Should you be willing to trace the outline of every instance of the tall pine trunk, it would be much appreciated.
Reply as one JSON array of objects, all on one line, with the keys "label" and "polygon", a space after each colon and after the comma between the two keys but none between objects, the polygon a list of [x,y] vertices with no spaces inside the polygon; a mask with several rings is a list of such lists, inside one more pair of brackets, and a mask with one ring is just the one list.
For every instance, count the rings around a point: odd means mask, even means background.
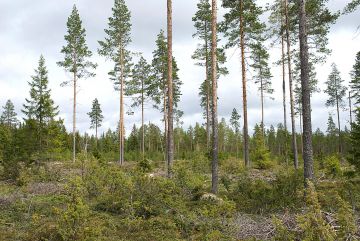
[{"label": "tall pine trunk", "polygon": [[120,53],[121,51],[120,62],[120,66],[121,70],[120,77],[120,126],[119,130],[120,150],[120,165],[123,165],[124,163],[124,140],[125,142],[124,133],[124,92],[123,94],[124,88],[124,49],[121,47]]},{"label": "tall pine trunk", "polygon": [[285,148],[285,161],[287,165],[288,163],[288,159],[287,136],[288,132],[287,127],[287,116],[286,97],[286,76],[285,57],[285,37],[283,31],[284,31],[285,23],[284,18],[285,6],[284,1],[282,1],[282,5],[281,24],[282,28],[281,31],[281,35],[282,55],[282,78],[283,78],[282,82],[283,100],[284,123],[285,137],[285,145],[284,150]]},{"label": "tall pine trunk", "polygon": [[213,134],[212,147],[212,187],[211,189],[212,193],[217,194],[218,190],[218,133],[217,100],[217,56],[216,52],[217,48],[217,0],[212,0],[212,39],[211,60],[211,64],[212,64],[211,68],[212,74],[211,73],[212,83],[212,130]]},{"label": "tall pine trunk", "polygon": [[309,57],[307,35],[307,25],[306,27],[307,19],[305,7],[305,0],[300,0],[299,15],[299,29],[300,51],[301,73],[302,97],[303,119],[303,137],[304,141],[303,146],[304,172],[305,186],[307,180],[313,180],[314,178],[313,160],[312,137],[312,131],[311,108],[310,90],[309,75]]},{"label": "tall pine trunk", "polygon": [[209,65],[208,40],[208,32],[206,22],[205,23],[205,50],[206,58],[205,56],[205,61],[206,81],[206,122],[207,144],[207,150],[209,150],[210,146],[211,133],[210,132],[211,125],[210,124],[210,97],[211,91],[210,86],[209,69]]},{"label": "tall pine trunk", "polygon": [[76,106],[77,88],[77,82],[76,69],[74,72],[74,77],[73,75],[74,81],[73,79],[74,84],[73,89],[73,162],[77,161],[76,160]]},{"label": "tall pine trunk", "polygon": [[352,122],[353,124],[352,117],[352,108],[351,95],[351,91],[349,91],[349,110],[350,124],[350,131],[352,131]]},{"label": "tall pine trunk", "polygon": [[141,101],[142,117],[142,144],[141,142],[142,159],[146,158],[145,157],[145,137],[144,120],[144,81],[142,78],[141,86],[142,84],[141,91]]},{"label": "tall pine trunk", "polygon": [[169,178],[172,177],[172,168],[174,156],[174,150],[173,127],[173,76],[172,45],[172,0],[167,0],[167,29],[168,51],[168,87],[168,128],[167,151],[167,163],[168,167],[167,174]]},{"label": "tall pine trunk", "polygon": [[341,130],[340,116],[339,109],[339,104],[338,95],[336,94],[337,95],[336,100],[337,114],[338,130],[338,135],[339,147],[338,145],[339,154],[342,155],[342,145]]},{"label": "tall pine trunk", "polygon": [[293,159],[295,169],[298,169],[298,156],[297,145],[296,132],[295,115],[294,106],[293,85],[292,78],[291,57],[290,37],[289,28],[289,23],[288,4],[288,0],[285,0],[285,15],[286,29],[287,47],[288,67],[289,80],[290,98],[291,115],[292,131],[292,139]]},{"label": "tall pine trunk", "polygon": [[246,72],[245,51],[245,36],[244,27],[243,8],[243,1],[239,0],[240,2],[240,13],[241,11],[240,18],[240,44],[241,54],[242,76],[243,98],[243,104],[244,126],[244,153],[245,165],[246,167],[250,167],[249,146],[248,124],[247,107],[247,93]]}]

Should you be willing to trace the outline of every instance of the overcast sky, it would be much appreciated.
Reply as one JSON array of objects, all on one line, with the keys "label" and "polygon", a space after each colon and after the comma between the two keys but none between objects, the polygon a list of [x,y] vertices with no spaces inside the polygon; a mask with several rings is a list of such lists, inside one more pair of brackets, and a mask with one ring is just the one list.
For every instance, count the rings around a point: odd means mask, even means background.
[{"label": "overcast sky", "polygon": [[[57,66],[56,62],[62,60],[61,49],[64,44],[64,35],[66,31],[66,22],[74,3],[76,3],[87,32],[87,44],[94,53],[93,61],[99,64],[95,78],[81,80],[78,96],[78,127],[81,132],[93,133],[89,128],[89,119],[87,114],[90,110],[92,100],[98,97],[105,117],[102,130],[115,129],[119,114],[119,99],[107,74],[114,64],[97,55],[98,41],[104,38],[104,30],[107,26],[107,19],[111,14],[112,0],[79,0],[75,1],[67,0],[60,1],[38,0],[0,0],[1,13],[0,18],[0,106],[4,105],[7,99],[12,99],[20,116],[22,105],[29,94],[28,80],[30,81],[38,62],[40,54],[44,55],[49,72],[49,81],[53,99],[60,108],[60,117],[64,119],[67,129],[71,131],[72,119],[72,91],[70,87],[60,87],[61,82],[68,80],[72,77]],[[179,76],[183,83],[180,109],[184,111],[183,121],[185,128],[198,122],[203,123],[202,112],[199,106],[198,89],[204,78],[204,71],[201,67],[195,66],[191,56],[199,42],[191,36],[195,31],[192,21],[192,17],[196,11],[197,0],[173,0],[174,55],[180,69]],[[329,75],[331,62],[336,62],[344,80],[349,81],[349,74],[354,63],[356,52],[360,51],[360,37],[357,28],[360,22],[360,10],[347,16],[342,16],[332,28],[329,37],[329,47],[333,51],[325,65],[317,67],[317,74],[320,84],[320,88],[324,91],[324,83]],[[143,53],[147,60],[151,61],[156,37],[160,30],[166,28],[166,0],[126,0],[132,15],[132,50]],[[233,107],[242,112],[242,98],[239,51],[231,48],[227,53],[229,74],[219,80],[219,115],[228,120]],[[283,120],[281,83],[282,85],[281,68],[272,65],[274,94],[275,100],[266,100],[265,125],[276,125]],[[325,107],[326,95],[318,92],[312,99],[314,130],[318,127],[325,131],[329,112],[335,114],[334,110]],[[251,130],[255,124],[260,122],[260,96],[251,79],[249,79],[248,95],[249,99],[249,123]],[[146,121],[160,124],[161,114],[149,105],[146,110]],[[135,108],[133,116],[126,116],[126,128],[130,129],[133,124],[140,124],[141,112]],[[330,10],[342,9],[348,1],[342,0],[329,0]],[[280,49],[276,47],[270,51],[272,63],[278,58]],[[348,111],[342,113],[342,125],[348,124]],[[257,1],[263,5],[270,0]],[[220,9],[219,15],[223,14],[224,10]]]}]

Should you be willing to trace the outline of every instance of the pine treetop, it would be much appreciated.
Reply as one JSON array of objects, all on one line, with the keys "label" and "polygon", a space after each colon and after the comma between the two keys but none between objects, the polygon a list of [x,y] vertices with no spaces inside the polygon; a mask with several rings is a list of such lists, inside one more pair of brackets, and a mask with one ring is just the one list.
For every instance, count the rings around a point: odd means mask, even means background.
[{"label": "pine treetop", "polygon": [[[86,32],[82,25],[82,21],[79,14],[75,4],[70,15],[67,21],[67,33],[65,36],[66,45],[62,47],[61,53],[64,54],[64,60],[57,63],[60,67],[62,67],[67,71],[71,73],[76,73],[76,78],[91,77],[95,76],[95,73],[91,72],[98,66],[92,62],[88,60],[92,55],[92,52],[88,48],[86,41]],[[67,85],[70,82],[63,82],[63,85]]]}]

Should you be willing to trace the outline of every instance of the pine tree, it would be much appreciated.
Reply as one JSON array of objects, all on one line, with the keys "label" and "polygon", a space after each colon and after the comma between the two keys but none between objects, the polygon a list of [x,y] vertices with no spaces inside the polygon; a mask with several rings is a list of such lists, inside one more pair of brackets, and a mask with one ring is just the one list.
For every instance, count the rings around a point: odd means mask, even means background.
[{"label": "pine tree", "polygon": [[144,107],[145,103],[149,98],[149,89],[151,82],[151,65],[148,64],[145,58],[141,56],[138,63],[134,67],[132,71],[132,77],[130,81],[128,81],[125,91],[126,91],[126,94],[133,97],[133,102],[132,107],[141,106],[141,118],[142,126],[141,124],[142,135],[141,150],[144,159],[145,151],[145,139],[144,116]]},{"label": "pine tree", "polygon": [[259,85],[259,89],[261,96],[261,126],[263,137],[265,137],[264,122],[264,106],[265,94],[269,95],[273,94],[274,90],[272,88],[271,78],[272,78],[269,65],[268,66],[269,58],[269,54],[262,42],[266,39],[260,39],[262,40],[255,43],[251,45],[253,50],[251,54],[251,58],[253,62],[251,66],[256,72],[254,77],[255,83]]},{"label": "pine tree", "polygon": [[46,134],[46,128],[50,121],[52,121],[58,113],[58,106],[55,106],[54,102],[51,98],[51,91],[48,87],[48,73],[47,69],[45,65],[45,59],[41,54],[38,67],[35,71],[35,75],[32,77],[32,81],[28,82],[30,86],[30,98],[26,99],[26,104],[23,105],[24,109],[22,111],[26,116],[26,122],[33,121],[36,127],[38,143],[38,147],[40,152],[43,150],[44,138]]},{"label": "pine tree", "polygon": [[172,21],[172,0],[167,0],[167,44],[168,42],[167,49],[167,68],[168,72],[167,79],[167,95],[168,109],[167,114],[168,124],[167,145],[166,145],[168,173],[168,177],[172,177],[172,168],[174,156],[174,136],[173,131],[174,133],[173,126],[174,115],[173,92],[173,63],[172,65],[173,60],[172,43],[173,39],[172,38],[173,34]]},{"label": "pine tree", "polygon": [[88,60],[92,56],[92,52],[89,50],[85,40],[86,34],[85,30],[82,26],[82,22],[76,6],[74,4],[72,12],[67,21],[67,33],[65,36],[66,46],[63,46],[61,53],[64,54],[64,60],[57,63],[59,66],[64,68],[68,72],[73,73],[73,79],[70,81],[66,81],[61,84],[64,86],[71,84],[73,87],[73,160],[75,163],[76,157],[76,141],[75,137],[76,129],[76,122],[77,94],[78,80],[82,78],[92,77],[96,75],[91,71],[96,68],[96,64],[95,64]]},{"label": "pine tree", "polygon": [[238,156],[238,141],[240,138],[240,120],[241,116],[240,115],[235,108],[234,108],[231,115],[230,122],[231,125],[235,133],[236,143],[235,141],[236,149],[236,156]]},{"label": "pine tree", "polygon": [[309,65],[308,36],[306,24],[308,19],[306,13],[306,7],[305,9],[306,0],[300,0],[299,7],[299,31],[300,51],[301,73],[302,102],[303,114],[303,136],[304,140],[303,147],[304,173],[305,185],[307,185],[307,180],[313,180],[314,176],[313,158],[312,139],[312,131],[311,108],[311,100],[310,95],[311,95],[309,79]]},{"label": "pine tree", "polygon": [[98,128],[101,127],[102,122],[104,117],[103,117],[101,108],[100,103],[99,103],[97,98],[95,99],[94,99],[92,103],[92,107],[91,112],[88,113],[89,117],[90,117],[91,123],[90,127],[93,129],[95,129],[95,134],[96,142],[97,144],[98,134]]},{"label": "pine tree", "polygon": [[360,171],[360,111],[359,107],[356,111],[356,118],[352,125],[352,130],[350,136],[350,142],[352,147],[350,151],[350,154],[348,158],[349,162],[356,167],[357,170]]},{"label": "pine tree", "polygon": [[221,29],[225,34],[228,39],[227,48],[239,46],[241,51],[241,59],[243,95],[243,103],[244,135],[244,149],[245,163],[248,168],[250,166],[249,149],[248,121],[247,104],[247,79],[246,75],[247,69],[245,51],[249,49],[251,53],[253,44],[260,40],[266,26],[260,20],[260,15],[262,15],[263,11],[262,7],[257,6],[255,2],[251,0],[241,0],[237,1],[229,0],[223,0],[222,6],[230,11],[224,15],[224,21],[222,24]]},{"label": "pine tree", "polygon": [[342,152],[341,128],[340,119],[340,108],[344,109],[345,107],[345,101],[347,93],[347,89],[343,84],[344,80],[341,79],[340,73],[337,68],[337,67],[333,62],[332,66],[332,70],[326,82],[327,87],[325,91],[324,91],[327,95],[328,93],[329,98],[326,103],[327,108],[328,107],[336,107],[337,116],[338,128],[338,136],[339,150],[338,148],[340,155]]},{"label": "pine tree", "polygon": [[359,51],[356,56],[355,65],[354,63],[353,69],[351,72],[351,78],[350,85],[353,99],[354,97],[355,99],[355,104],[358,105],[360,104],[360,51]]},{"label": "pine tree", "polygon": [[[168,68],[167,41],[164,35],[163,29],[161,30],[157,37],[156,44],[156,48],[153,52],[152,69],[152,80],[148,90],[148,94],[151,98],[154,103],[154,108],[160,109],[164,116],[164,123],[165,143],[167,142],[168,122],[167,115],[168,117],[168,100],[167,95],[168,91],[167,84]],[[173,100],[174,108],[176,109],[181,96],[180,89],[182,83],[178,76],[178,71],[177,62],[173,56],[172,66],[173,65],[172,71],[173,79]]]},{"label": "pine tree", "polygon": [[12,128],[16,127],[17,123],[18,123],[17,114],[15,111],[15,109],[14,105],[11,100],[7,100],[6,104],[3,107],[3,112],[0,118],[0,122],[10,128]]},{"label": "pine tree", "polygon": [[[211,125],[211,83],[210,79],[211,73],[211,60],[210,56],[212,43],[211,45],[211,5],[209,0],[201,0],[197,5],[198,10],[195,14],[193,18],[194,26],[197,30],[193,37],[197,37],[201,42],[197,48],[192,56],[193,59],[197,60],[196,65],[203,67],[205,67],[205,79],[201,85],[199,94],[201,102],[201,107],[204,109],[206,121],[207,139],[207,146],[209,147],[210,143],[211,129],[210,131]],[[226,75],[228,72],[226,68],[221,66],[226,62],[225,52],[223,48],[218,48],[217,53],[217,58],[218,76],[222,75]],[[218,43],[220,40],[218,37]]]},{"label": "pine tree", "polygon": [[212,141],[212,185],[211,189],[212,193],[217,194],[218,190],[218,151],[219,146],[218,125],[217,94],[217,74],[218,76],[217,67],[217,10],[218,12],[217,5],[217,0],[212,0],[211,35],[211,40],[212,45],[211,50],[211,74],[212,96],[212,136],[213,134]]},{"label": "pine tree", "polygon": [[112,10],[113,15],[109,18],[108,29],[105,29],[106,37],[104,41],[99,41],[100,47],[98,51],[100,55],[105,56],[113,61],[115,64],[114,70],[110,72],[113,79],[116,79],[115,85],[120,94],[120,117],[119,128],[120,150],[119,163],[124,165],[124,148],[125,138],[124,115],[124,91],[126,79],[130,77],[130,73],[129,67],[131,60],[130,51],[126,50],[131,41],[131,14],[124,0],[115,0]]}]

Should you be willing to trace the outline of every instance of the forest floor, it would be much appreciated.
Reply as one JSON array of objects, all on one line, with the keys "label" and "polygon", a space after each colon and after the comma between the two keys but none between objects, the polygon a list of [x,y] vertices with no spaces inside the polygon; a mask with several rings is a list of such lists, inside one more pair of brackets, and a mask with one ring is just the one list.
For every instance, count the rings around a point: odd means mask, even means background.
[{"label": "forest floor", "polygon": [[[191,218],[190,225],[197,224],[199,228],[175,228],[178,237],[174,238],[168,237],[172,233],[163,231],[159,233],[154,230],[154,226],[144,228],[141,223],[139,228],[143,233],[127,228],[128,236],[124,235],[121,239],[115,237],[125,230],[119,227],[119,233],[110,233],[106,228],[99,231],[102,235],[97,234],[91,239],[87,239],[79,235],[78,240],[273,240],[276,230],[274,223],[274,215],[282,221],[285,227],[299,233],[295,218],[304,210],[291,203],[296,198],[291,196],[290,190],[292,179],[284,180],[279,184],[279,170],[273,169],[264,171],[254,169],[247,172],[246,178],[252,183],[250,187],[229,163],[223,165],[230,165],[231,173],[221,179],[220,202],[231,200],[232,205],[216,207],[216,211],[206,206],[206,212],[200,212],[202,216],[199,221],[190,212],[199,213],[193,206],[202,205],[201,200],[212,196],[206,192],[210,182],[210,177],[208,173],[201,175],[194,173],[195,179],[188,178],[189,173],[184,174],[181,170],[179,176],[186,175],[176,184],[183,185],[182,190],[191,197],[186,199],[192,206],[183,213],[189,213],[180,217]],[[40,168],[22,168],[20,175],[16,181],[0,181],[0,240],[66,240],[66,238],[54,235],[49,238],[43,233],[50,233],[59,228],[57,219],[62,219],[70,208],[68,185],[69,180],[75,176],[82,177],[89,192],[102,193],[103,178],[115,178],[110,174],[97,173],[92,171],[88,164],[74,164],[66,162],[53,162],[44,165]],[[117,223],[118,219],[130,219],[119,211],[105,212],[99,206],[102,194],[98,195],[97,198],[87,198],[87,193],[84,198],[85,205],[90,209],[87,214],[79,213],[82,209],[77,206],[73,207],[75,214],[88,220],[88,224],[81,224],[77,231],[86,236],[86,228],[101,224],[110,228],[116,228],[123,223]],[[138,195],[140,209],[148,208],[161,217],[165,216],[157,205],[162,204],[152,202],[146,195],[146,190],[142,190],[139,195],[134,192],[134,198]],[[165,172],[160,169],[154,169],[145,174],[148,178],[165,179]],[[325,220],[336,228],[335,215],[330,207],[324,211]],[[327,179],[323,176],[319,178],[325,188],[339,185],[337,179]],[[149,186],[154,195],[160,196],[169,190],[157,187]],[[278,199],[269,195],[279,195],[273,189],[284,188],[278,191],[288,196],[288,200]],[[219,220],[211,224],[211,229],[204,228],[207,224],[206,218]],[[188,207],[188,204],[176,204],[181,200],[176,200],[174,209]],[[128,164],[124,170],[133,170],[138,167],[134,164]],[[173,229],[171,225],[163,227],[156,224],[155,229]],[[321,203],[329,202],[326,197],[320,195],[319,199]],[[359,192],[351,197],[358,202]],[[360,230],[360,219],[357,215],[357,229]],[[178,234],[184,230],[192,230],[187,234]],[[109,195],[120,195],[114,189]],[[360,237],[359,230],[352,240]],[[227,235],[216,234],[215,229]],[[198,201],[193,201],[195,196],[199,196]],[[64,230],[57,230],[58,234],[64,232]],[[162,195],[163,200],[169,198]],[[81,225],[85,225],[85,229],[81,229]],[[183,182],[195,182],[191,183],[181,184]],[[227,171],[224,166],[222,172]],[[185,166],[190,163],[185,161]],[[217,211],[224,208],[223,212]],[[102,174],[106,177],[98,177]],[[238,186],[232,186],[235,182]],[[210,236],[204,236],[211,232]],[[168,195],[172,195],[170,190]],[[70,232],[66,228],[65,232]],[[123,184],[127,181],[122,180]],[[249,212],[245,210],[254,210]]]}]

